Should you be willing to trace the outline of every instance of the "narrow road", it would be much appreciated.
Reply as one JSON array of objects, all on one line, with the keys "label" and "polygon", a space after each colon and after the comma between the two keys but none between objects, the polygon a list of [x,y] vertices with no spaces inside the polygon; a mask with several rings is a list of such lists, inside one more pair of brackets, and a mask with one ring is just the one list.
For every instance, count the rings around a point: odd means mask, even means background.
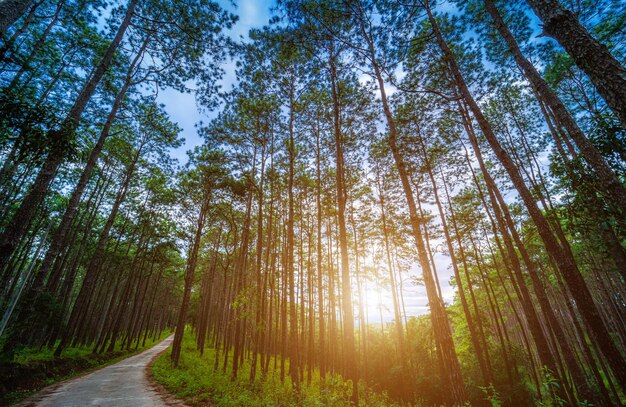
[{"label": "narrow road", "polygon": [[173,335],[146,351],[86,375],[57,384],[48,387],[17,405],[21,407],[44,406],[52,407],[91,406],[131,407],[166,407],[171,404],[165,402],[157,392],[151,386],[146,376],[146,368],[154,357],[169,346],[173,339]]}]

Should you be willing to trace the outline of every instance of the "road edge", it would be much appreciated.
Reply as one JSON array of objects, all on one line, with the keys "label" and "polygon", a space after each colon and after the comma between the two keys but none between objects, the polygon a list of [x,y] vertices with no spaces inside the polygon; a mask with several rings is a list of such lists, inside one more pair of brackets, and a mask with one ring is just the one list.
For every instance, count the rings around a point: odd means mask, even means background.
[{"label": "road edge", "polygon": [[176,397],[166,389],[164,385],[160,383],[155,380],[152,368],[154,364],[159,357],[170,349],[170,346],[169,346],[163,350],[155,355],[146,366],[144,369],[144,373],[148,383],[151,389],[160,396],[160,397],[165,404],[170,407],[191,407],[180,399]]}]

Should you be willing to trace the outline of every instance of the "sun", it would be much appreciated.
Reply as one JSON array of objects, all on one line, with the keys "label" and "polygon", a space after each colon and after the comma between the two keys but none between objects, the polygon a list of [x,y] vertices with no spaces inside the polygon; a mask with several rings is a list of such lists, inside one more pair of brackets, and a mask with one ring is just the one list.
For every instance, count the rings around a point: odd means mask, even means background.
[{"label": "sun", "polygon": [[390,287],[374,282],[367,282],[362,289],[362,299],[365,310],[368,323],[376,323],[381,321],[388,322],[392,321],[395,318],[393,309],[394,309],[392,294],[391,295]]}]

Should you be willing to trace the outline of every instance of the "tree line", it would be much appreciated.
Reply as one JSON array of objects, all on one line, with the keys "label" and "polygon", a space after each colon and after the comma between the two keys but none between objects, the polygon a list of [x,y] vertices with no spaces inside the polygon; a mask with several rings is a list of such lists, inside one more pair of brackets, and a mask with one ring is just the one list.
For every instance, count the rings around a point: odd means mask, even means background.
[{"label": "tree line", "polygon": [[[2,354],[8,357],[19,345],[54,346],[58,355],[70,344],[89,344],[101,352],[121,339],[127,347],[155,330],[176,326],[171,362],[179,364],[186,323],[191,323],[199,352],[215,348],[214,369],[236,378],[247,365],[251,382],[275,374],[298,394],[314,380],[329,382],[335,373],[351,383],[347,396],[353,404],[368,404],[366,388],[382,389],[399,402],[454,405],[498,400],[506,404],[615,405],[624,401],[626,386],[624,299],[626,290],[625,185],[626,71],[624,67],[624,11],[619,1],[570,2],[553,0],[432,2],[280,0],[268,25],[250,31],[247,41],[234,43],[224,33],[237,19],[210,1],[130,1],[122,5],[70,0],[63,2],[33,2],[7,25],[2,48],[2,226],[0,259],[5,315],[20,298],[6,331]],[[181,143],[178,128],[155,100],[159,87],[188,91],[192,82],[199,103],[216,114],[197,128],[204,143],[189,152],[188,164],[178,169],[167,154]],[[423,284],[430,312],[420,317],[407,312],[406,287]],[[371,313],[371,285],[391,294],[392,324]],[[237,82],[230,90],[218,89],[227,57],[235,57]],[[446,304],[441,279],[447,273],[435,259],[443,253],[448,260],[455,299]],[[420,279],[408,278],[418,268]]]},{"label": "tree line", "polygon": [[[180,294],[181,231],[171,211],[181,193],[171,182],[177,167],[169,152],[182,144],[180,130],[157,100],[159,89],[168,88],[186,92],[190,81],[221,75],[218,64],[228,52],[221,31],[236,19],[215,4],[202,1],[181,3],[132,1],[121,4],[83,0],[18,2],[23,11],[4,34],[1,54],[2,106],[2,223],[0,259],[4,341],[2,355],[10,360],[15,350],[26,345],[54,347],[58,357],[68,345],[92,346],[95,353],[115,350],[116,344],[128,349],[175,324]],[[207,100],[213,97],[214,89],[209,85],[202,87]],[[3,2],[2,7],[10,7],[12,2]]]}]

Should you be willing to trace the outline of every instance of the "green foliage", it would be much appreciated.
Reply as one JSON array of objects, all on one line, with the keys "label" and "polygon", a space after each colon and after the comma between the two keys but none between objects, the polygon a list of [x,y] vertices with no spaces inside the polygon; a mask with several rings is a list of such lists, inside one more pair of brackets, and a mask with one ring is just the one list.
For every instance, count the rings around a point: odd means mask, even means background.
[{"label": "green foliage", "polygon": [[561,388],[559,382],[548,368],[544,366],[542,369],[543,376],[542,385],[544,389],[547,394],[544,400],[539,401],[538,405],[542,406],[549,407],[563,406],[567,404],[566,400],[562,399],[558,394]]},{"label": "green foliage", "polygon": [[494,387],[493,384],[489,384],[489,386],[481,386],[480,388],[486,397],[486,400],[489,401],[491,406],[494,407],[500,407],[502,404],[500,397],[498,393]]},{"label": "green foliage", "polygon": [[[170,363],[169,352],[162,354],[153,365],[153,373],[156,381],[163,384],[167,390],[190,405],[194,406],[209,402],[224,407],[298,406],[313,407],[331,406],[336,407],[350,406],[349,399],[353,383],[344,380],[338,375],[328,375],[325,381],[320,381],[319,372],[315,371],[310,385],[302,383],[299,392],[295,392],[288,375],[281,384],[278,371],[269,371],[267,376],[263,378],[260,373],[252,384],[249,380],[250,366],[248,361],[241,367],[237,378],[233,380],[228,374],[212,370],[215,356],[215,349],[209,347],[202,356],[197,352],[194,337],[188,333],[183,339],[183,347],[178,368],[174,368]],[[360,384],[359,389],[362,405],[377,406],[398,406],[385,394],[378,394]]]}]

